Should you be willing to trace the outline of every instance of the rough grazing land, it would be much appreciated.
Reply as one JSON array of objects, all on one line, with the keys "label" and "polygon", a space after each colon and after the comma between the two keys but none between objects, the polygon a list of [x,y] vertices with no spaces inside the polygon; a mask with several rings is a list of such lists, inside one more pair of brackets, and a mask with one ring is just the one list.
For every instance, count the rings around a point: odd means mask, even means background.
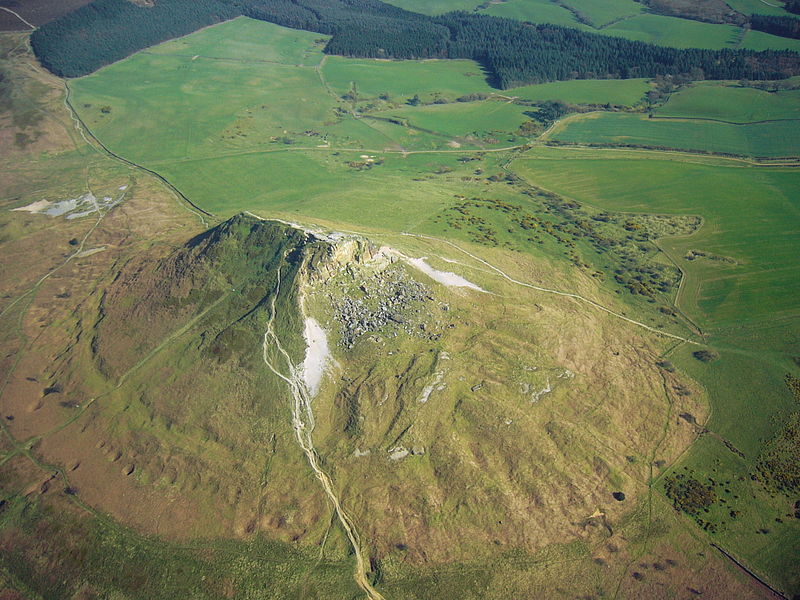
[{"label": "rough grazing land", "polygon": [[[81,135],[63,102],[63,84],[34,65],[19,34],[3,36],[1,137],[7,163],[0,175],[0,326],[5,353],[0,361],[0,595],[63,598],[350,598],[360,593],[352,574],[360,557],[359,584],[389,599],[550,597],[555,588],[579,597],[766,598],[771,594],[710,544],[717,544],[789,597],[800,592],[796,564],[800,526],[792,498],[768,482],[794,472],[786,445],[794,439],[798,410],[787,373],[798,374],[798,168],[668,151],[550,147],[539,137],[544,100],[563,100],[572,111],[602,110],[594,121],[637,123],[646,138],[653,120],[641,118],[648,81],[571,81],[494,95],[474,62],[323,59],[324,37],[240,18],[157,47],[70,84],[71,105],[108,149],[165,177],[211,216],[199,214],[138,166],[113,159]],[[704,83],[674,94],[681,118],[768,119],[791,113],[791,95]],[[331,355],[313,402],[296,406],[299,366],[307,352],[302,327],[312,317],[325,332]],[[585,6],[599,22],[632,6],[621,2]],[[452,272],[475,287],[447,287],[429,274]],[[692,138],[685,121],[669,121],[676,141]],[[742,142],[794,148],[792,141],[749,138]],[[599,131],[586,129],[582,143],[602,141]],[[30,209],[74,207],[60,216]],[[591,118],[569,116],[564,131]],[[306,229],[242,213],[306,224]],[[328,477],[325,490],[308,461]]]}]

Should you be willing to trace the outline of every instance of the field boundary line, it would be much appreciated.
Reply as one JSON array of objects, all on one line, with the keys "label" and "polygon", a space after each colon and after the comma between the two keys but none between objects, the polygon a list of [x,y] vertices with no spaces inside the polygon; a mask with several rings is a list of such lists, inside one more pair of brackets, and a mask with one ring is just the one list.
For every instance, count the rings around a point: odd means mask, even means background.
[{"label": "field boundary line", "polygon": [[731,561],[748,575],[776,595],[785,600],[789,600],[789,597],[782,592],[773,587],[741,562],[731,554],[720,546],[713,542],[709,544]]},{"label": "field boundary line", "polygon": [[64,84],[66,91],[66,95],[64,100],[65,106],[69,109],[77,127],[86,141],[92,146],[91,142],[84,136],[84,132],[109,156],[129,166],[147,173],[153,176],[164,184],[183,201],[201,214],[198,215],[205,226],[208,225],[202,215],[213,218],[213,214],[201,208],[193,202],[176,187],[163,176],[156,172],[117,154],[108,148],[91,130],[82,119],[72,104],[71,99],[71,89],[68,82],[64,79]]},{"label": "field boundary line", "polygon": [[[645,113],[609,113],[609,111],[596,110],[583,113],[571,113],[555,121],[534,140],[540,145],[555,147],[575,147],[589,149],[603,149],[646,150],[665,153],[684,154],[743,160],[752,164],[771,166],[768,161],[792,161],[792,164],[780,166],[800,166],[800,156],[794,155],[767,157],[729,152],[708,151],[696,148],[661,147],[651,144],[631,144],[610,142],[572,142],[555,139],[553,136],[560,133],[573,122],[591,119],[604,114],[637,114],[641,115]],[[692,121],[713,122],[735,126],[774,122],[783,122],[800,121],[800,118],[792,119],[781,119],[740,123],[729,122],[721,120],[701,118],[651,116],[641,121]]]},{"label": "field boundary line", "polygon": [[[535,147],[552,148],[567,150],[602,150],[608,152],[628,152],[638,154],[650,153],[661,155],[676,155],[676,158],[704,158],[743,163],[750,166],[763,167],[780,167],[793,168],[800,167],[800,160],[789,157],[790,162],[780,162],[788,159],[779,157],[760,160],[742,155],[713,154],[688,150],[674,149],[658,149],[646,146],[611,146],[590,146],[585,144],[560,142],[550,143],[545,143],[536,144]],[[521,155],[516,159],[541,160],[540,157],[528,157]]]},{"label": "field boundary line", "polygon": [[34,31],[38,28],[32,24],[25,19],[19,14],[9,8],[0,6],[0,10],[1,9],[15,16],[26,25],[30,27]]},{"label": "field boundary line", "polygon": [[740,122],[728,121],[721,119],[716,119],[708,117],[695,117],[664,115],[657,115],[657,114],[647,119],[654,121],[662,120],[683,121],[687,121],[689,122],[698,121],[720,123],[735,126],[742,126],[763,124],[770,123],[775,123],[800,121],[800,117],[792,118],[770,119]]},{"label": "field boundary line", "polygon": [[[716,158],[722,158],[737,159],[750,162],[755,165],[764,166],[800,166],[800,156],[795,155],[768,157],[734,153],[703,151],[705,150],[694,148],[688,148],[684,149],[673,147],[656,148],[651,145],[645,144],[616,143],[612,142],[570,142],[559,140],[548,140],[543,144],[552,147],[573,147],[585,149],[602,149],[643,150],[675,154],[683,154],[697,156],[706,156]],[[790,163],[769,163],[765,161],[795,161]]]}]

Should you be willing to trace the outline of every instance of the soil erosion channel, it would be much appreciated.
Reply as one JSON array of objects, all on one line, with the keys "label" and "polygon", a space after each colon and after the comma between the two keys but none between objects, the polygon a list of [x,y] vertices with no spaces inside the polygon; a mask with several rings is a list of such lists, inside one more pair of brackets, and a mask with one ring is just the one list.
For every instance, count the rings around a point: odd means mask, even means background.
[{"label": "soil erosion channel", "polygon": [[[319,459],[313,444],[312,436],[315,424],[311,402],[316,385],[309,386],[303,363],[295,365],[283,347],[273,328],[275,317],[275,300],[280,290],[281,280],[279,271],[275,293],[272,297],[270,317],[263,341],[263,359],[268,368],[288,385],[292,398],[291,408],[292,414],[292,423],[298,443],[304,452],[311,467],[332,504],[338,519],[347,536],[355,554],[356,564],[354,576],[356,582],[371,600],[385,600],[383,596],[373,587],[368,578],[366,565],[360,544],[359,537],[351,518],[344,510],[333,486],[332,480],[320,466]],[[288,375],[283,374],[271,363],[268,352],[271,343],[285,360],[288,370]],[[299,305],[306,324],[306,330],[309,330],[308,318],[305,314],[303,297],[301,289]],[[314,349],[309,347],[308,352],[313,353]]]}]

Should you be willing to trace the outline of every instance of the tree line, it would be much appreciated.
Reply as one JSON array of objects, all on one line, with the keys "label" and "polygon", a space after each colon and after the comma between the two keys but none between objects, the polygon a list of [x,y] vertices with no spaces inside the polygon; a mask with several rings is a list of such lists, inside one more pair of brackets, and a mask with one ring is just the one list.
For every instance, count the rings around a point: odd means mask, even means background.
[{"label": "tree line", "polygon": [[408,11],[374,0],[159,0],[154,6],[142,7],[125,0],[97,0],[37,29],[30,38],[35,53],[45,67],[61,77],[82,76],[164,40],[185,35],[200,28],[241,15],[332,36],[326,46],[326,53],[363,58],[468,58],[480,62],[491,75],[491,84],[503,89],[525,84],[580,78],[630,78],[687,73],[693,70],[710,79],[778,79],[800,73],[800,55],[790,51],[773,51],[674,49],[552,25],[538,25],[485,15],[460,12],[431,17]]},{"label": "tree line", "polygon": [[800,39],[800,19],[789,16],[775,16],[761,15],[753,14],[750,19],[750,24],[752,29],[787,38]]}]

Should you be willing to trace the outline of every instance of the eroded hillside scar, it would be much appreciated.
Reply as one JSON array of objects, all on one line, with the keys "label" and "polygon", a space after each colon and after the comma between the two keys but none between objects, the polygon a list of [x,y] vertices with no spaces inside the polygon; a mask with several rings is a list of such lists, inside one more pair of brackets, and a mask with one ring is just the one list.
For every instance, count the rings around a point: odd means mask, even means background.
[{"label": "eroded hillside scar", "polygon": [[[367,562],[364,557],[362,546],[357,530],[352,519],[343,507],[329,475],[322,469],[313,441],[313,433],[315,425],[312,402],[318,381],[316,375],[309,379],[306,372],[307,363],[296,364],[284,348],[274,329],[276,313],[275,301],[280,291],[281,277],[280,268],[277,273],[277,283],[270,305],[270,314],[263,340],[262,354],[264,362],[270,371],[287,384],[291,397],[291,405],[292,425],[297,442],[306,456],[308,462],[334,509],[336,516],[352,547],[356,562],[354,576],[357,583],[371,600],[383,600],[383,596],[370,583],[367,573]],[[276,349],[284,362],[286,371],[284,372],[270,360],[270,348]],[[299,308],[305,320],[310,318],[304,315],[303,291],[301,282]],[[321,335],[318,330],[314,335]]]}]

